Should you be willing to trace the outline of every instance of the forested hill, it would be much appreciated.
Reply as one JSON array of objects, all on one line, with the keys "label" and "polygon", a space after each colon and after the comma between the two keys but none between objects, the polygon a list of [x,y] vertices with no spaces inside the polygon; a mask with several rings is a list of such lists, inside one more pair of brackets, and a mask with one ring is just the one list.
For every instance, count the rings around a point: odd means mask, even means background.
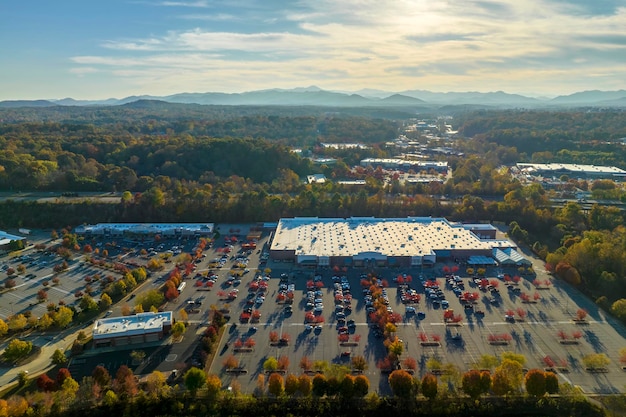
[{"label": "forested hill", "polygon": [[401,105],[390,107],[352,107],[310,106],[289,106],[267,105],[263,106],[243,105],[236,106],[171,103],[155,100],[138,100],[127,104],[110,106],[101,105],[89,106],[68,106],[52,105],[43,107],[27,103],[20,107],[0,107],[0,122],[7,123],[38,122],[87,123],[98,125],[116,123],[124,124],[141,120],[167,121],[172,122],[180,120],[209,120],[220,121],[237,119],[248,116],[261,117],[273,116],[290,118],[303,116],[316,118],[329,116],[338,117],[344,116],[389,119],[407,119],[415,116],[416,110],[414,106]]}]

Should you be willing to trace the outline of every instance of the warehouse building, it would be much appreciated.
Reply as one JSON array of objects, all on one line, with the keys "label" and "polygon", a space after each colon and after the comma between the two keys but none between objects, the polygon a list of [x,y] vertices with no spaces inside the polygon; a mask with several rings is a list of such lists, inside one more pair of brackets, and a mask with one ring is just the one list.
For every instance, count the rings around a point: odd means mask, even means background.
[{"label": "warehouse building", "polygon": [[537,175],[548,177],[558,177],[565,175],[571,178],[610,179],[623,181],[626,176],[626,171],[614,166],[604,166],[577,164],[553,163],[542,164],[536,163],[517,163],[517,168],[524,174],[536,176]]},{"label": "warehouse building", "polygon": [[470,225],[450,222],[444,218],[418,217],[387,219],[370,217],[334,218],[320,218],[315,217],[281,219],[272,240],[270,248],[271,259],[293,261],[302,266],[350,266],[359,267],[382,266],[429,266],[438,261],[450,260],[467,261],[472,257],[481,256],[493,259],[493,249],[504,249],[515,248],[514,244],[507,240],[496,240],[495,235],[496,230],[492,225],[478,224]]},{"label": "warehouse building", "polygon": [[213,234],[214,224],[210,223],[194,224],[196,223],[140,223],[136,224],[130,223],[101,223],[93,225],[84,225],[76,227],[74,230],[78,235],[93,236],[115,236],[120,237],[124,236],[128,237],[137,236],[153,236],[158,235],[171,237],[180,236],[209,236]]},{"label": "warehouse building", "polygon": [[149,312],[129,316],[104,318],[95,321],[93,328],[93,340],[95,348],[102,347],[118,347],[151,342],[157,342],[169,333],[172,325],[172,311],[155,313]]}]

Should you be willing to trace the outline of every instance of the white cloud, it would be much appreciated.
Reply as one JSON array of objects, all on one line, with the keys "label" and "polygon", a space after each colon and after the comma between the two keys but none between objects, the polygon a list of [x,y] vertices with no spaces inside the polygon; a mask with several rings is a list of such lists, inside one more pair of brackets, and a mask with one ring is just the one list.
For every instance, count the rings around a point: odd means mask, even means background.
[{"label": "white cloud", "polygon": [[[218,31],[202,28],[170,31],[164,34],[137,39],[109,40],[102,45],[114,55],[73,57],[72,62],[98,68],[102,66],[147,88],[146,81],[159,80],[159,86],[170,86],[174,90],[193,90],[195,86],[232,91],[280,86],[284,87],[322,83],[328,88],[346,89],[367,87],[399,90],[413,88],[480,90],[508,89],[513,92],[534,91],[543,88],[553,91],[584,88],[585,74],[601,74],[605,79],[626,80],[626,53],[623,41],[626,37],[626,8],[617,9],[614,13],[591,16],[570,11],[580,9],[547,0],[469,0],[462,2],[454,0],[397,0],[393,1],[355,0],[302,0],[297,9],[277,10],[273,16],[263,16],[263,21],[290,22],[295,30],[249,32],[245,22],[238,23],[231,13],[208,15],[185,15],[186,19],[233,20],[232,31]],[[170,2],[160,3],[168,6],[209,7],[209,2]]]}]

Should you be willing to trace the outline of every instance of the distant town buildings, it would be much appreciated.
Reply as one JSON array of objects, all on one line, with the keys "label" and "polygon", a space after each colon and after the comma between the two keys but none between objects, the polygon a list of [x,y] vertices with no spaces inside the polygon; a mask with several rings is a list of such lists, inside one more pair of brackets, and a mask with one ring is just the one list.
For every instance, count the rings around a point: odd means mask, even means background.
[{"label": "distant town buildings", "polygon": [[343,149],[369,149],[370,147],[366,145],[358,143],[321,143],[322,148]]},{"label": "distant town buildings", "polygon": [[379,166],[386,169],[395,169],[408,171],[410,169],[417,171],[426,171],[433,170],[440,173],[445,173],[448,169],[448,163],[445,161],[434,161],[412,160],[393,158],[365,158],[359,164],[364,167],[377,167]]}]

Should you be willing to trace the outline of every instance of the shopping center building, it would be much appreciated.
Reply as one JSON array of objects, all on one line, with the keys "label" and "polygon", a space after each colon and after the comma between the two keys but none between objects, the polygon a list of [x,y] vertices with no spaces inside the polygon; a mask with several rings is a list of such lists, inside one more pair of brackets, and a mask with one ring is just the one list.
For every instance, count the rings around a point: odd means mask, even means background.
[{"label": "shopping center building", "polygon": [[370,217],[328,218],[307,217],[281,219],[273,236],[270,248],[270,257],[275,260],[283,260],[292,261],[302,266],[352,266],[357,267],[380,266],[429,266],[436,262],[449,260],[472,263],[471,260],[484,259],[490,264],[498,263],[493,257],[495,249],[515,251],[516,245],[507,239],[496,239],[496,228],[488,224],[464,224],[451,222],[444,218],[416,217],[386,219]]}]

